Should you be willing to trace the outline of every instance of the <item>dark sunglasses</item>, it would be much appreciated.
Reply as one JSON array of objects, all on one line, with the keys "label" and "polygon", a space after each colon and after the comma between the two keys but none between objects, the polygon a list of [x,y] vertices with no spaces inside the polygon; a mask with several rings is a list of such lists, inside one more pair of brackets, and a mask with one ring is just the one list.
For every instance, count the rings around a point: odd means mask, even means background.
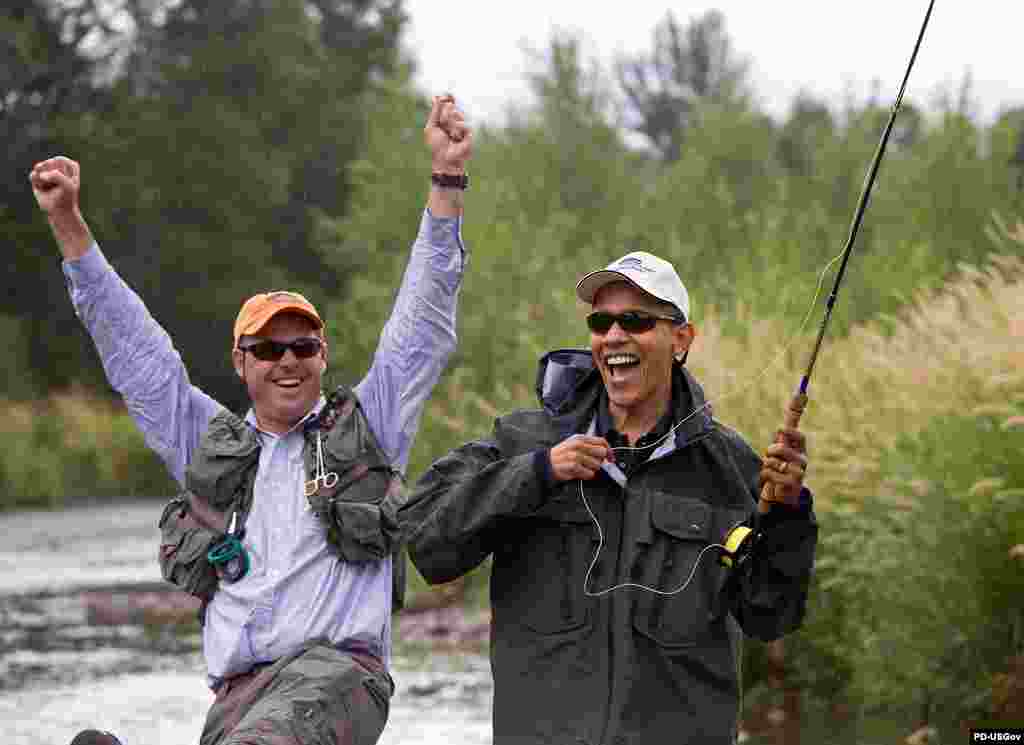
[{"label": "dark sunglasses", "polygon": [[321,339],[310,337],[296,339],[290,342],[281,342],[270,340],[263,340],[251,343],[245,346],[239,345],[239,349],[244,352],[250,352],[257,360],[278,362],[284,355],[286,350],[291,349],[296,358],[307,359],[317,355],[321,350],[323,345]]},{"label": "dark sunglasses", "polygon": [[601,335],[606,334],[616,322],[622,330],[628,333],[644,333],[654,328],[658,320],[667,320],[677,324],[686,322],[682,317],[647,313],[640,311],[627,311],[617,315],[602,311],[596,311],[587,316],[587,325],[592,332]]}]

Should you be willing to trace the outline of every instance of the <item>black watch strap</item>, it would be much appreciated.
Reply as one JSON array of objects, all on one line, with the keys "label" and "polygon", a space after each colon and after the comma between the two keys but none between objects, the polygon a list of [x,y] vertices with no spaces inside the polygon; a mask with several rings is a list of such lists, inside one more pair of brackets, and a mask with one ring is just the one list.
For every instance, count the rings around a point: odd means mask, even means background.
[{"label": "black watch strap", "polygon": [[464,190],[468,188],[469,183],[468,174],[463,174],[459,175],[436,173],[431,174],[431,180],[433,185],[443,188],[452,188]]}]

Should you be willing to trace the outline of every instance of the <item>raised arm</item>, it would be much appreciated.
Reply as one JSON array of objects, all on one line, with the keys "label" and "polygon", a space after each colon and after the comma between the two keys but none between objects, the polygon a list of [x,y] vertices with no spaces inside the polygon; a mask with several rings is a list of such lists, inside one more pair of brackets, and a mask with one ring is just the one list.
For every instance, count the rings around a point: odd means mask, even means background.
[{"label": "raised arm", "polygon": [[116,273],[99,249],[79,208],[81,172],[79,163],[59,155],[35,164],[29,178],[36,200],[46,215],[64,261],[63,266],[74,308],[95,343],[110,385],[124,398],[131,415],[151,448],[161,457],[176,480],[183,484],[185,467],[198,440],[210,420],[223,407],[190,383],[187,372],[168,335],[150,315],[141,300]]},{"label": "raised arm", "polygon": [[[466,258],[461,236],[464,189],[432,184],[430,194],[391,315],[384,327],[369,373],[355,388],[370,425],[394,465],[404,471],[423,408],[456,345],[456,315],[458,294]],[[431,151],[432,173],[447,177],[462,177],[472,150],[472,133],[451,96],[435,97],[424,131],[426,142]]]}]

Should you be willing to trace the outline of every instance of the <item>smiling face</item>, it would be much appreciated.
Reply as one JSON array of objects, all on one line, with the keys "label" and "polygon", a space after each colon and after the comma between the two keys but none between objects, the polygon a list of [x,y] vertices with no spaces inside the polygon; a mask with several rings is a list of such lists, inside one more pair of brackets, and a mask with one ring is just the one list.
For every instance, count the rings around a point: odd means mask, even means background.
[{"label": "smiling face", "polygon": [[[643,433],[652,428],[667,409],[671,401],[673,356],[687,350],[695,337],[691,324],[676,324],[660,319],[651,330],[640,333],[627,333],[616,322],[605,334],[591,333],[591,350],[608,394],[610,412],[615,420],[617,429],[624,432],[636,425]],[[625,281],[608,284],[600,289],[594,297],[593,310],[617,314],[630,310],[660,315],[666,314],[664,304]]]},{"label": "smiling face", "polygon": [[[318,354],[306,359],[297,358],[292,349],[287,349],[279,361],[260,361],[252,353],[234,349],[233,360],[236,371],[246,384],[259,426],[266,431],[278,434],[286,432],[312,410],[319,398],[322,388],[322,378],[327,366],[326,362],[327,348],[325,344]],[[241,345],[264,339],[287,343],[299,338],[320,337],[315,325],[308,319],[297,314],[281,313],[271,318],[256,335],[241,337]]]}]

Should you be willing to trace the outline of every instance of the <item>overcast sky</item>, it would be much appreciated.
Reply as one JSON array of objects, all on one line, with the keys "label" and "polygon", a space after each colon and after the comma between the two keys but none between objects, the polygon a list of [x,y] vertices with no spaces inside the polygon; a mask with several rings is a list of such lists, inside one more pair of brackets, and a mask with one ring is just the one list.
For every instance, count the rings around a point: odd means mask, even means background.
[{"label": "overcast sky", "polygon": [[[427,93],[453,90],[471,121],[499,120],[506,103],[528,97],[522,75],[529,65],[522,44],[543,50],[554,29],[579,32],[588,40],[587,54],[608,64],[615,55],[650,51],[653,28],[670,8],[682,24],[712,8],[722,10],[735,51],[751,61],[751,78],[763,109],[784,115],[794,95],[803,88],[837,105],[850,90],[861,100],[869,95],[873,79],[880,82],[880,96],[886,104],[895,98],[927,7],[927,0],[861,0],[854,2],[787,0],[720,0],[716,3],[690,2],[671,4],[649,0],[529,0],[446,3],[435,0],[405,0],[411,21],[405,41],[419,63],[418,84]],[[938,0],[908,86],[907,98],[931,110],[940,90],[956,90],[969,72],[977,116],[987,123],[1003,109],[1024,104],[1024,2],[1020,0]]]}]

